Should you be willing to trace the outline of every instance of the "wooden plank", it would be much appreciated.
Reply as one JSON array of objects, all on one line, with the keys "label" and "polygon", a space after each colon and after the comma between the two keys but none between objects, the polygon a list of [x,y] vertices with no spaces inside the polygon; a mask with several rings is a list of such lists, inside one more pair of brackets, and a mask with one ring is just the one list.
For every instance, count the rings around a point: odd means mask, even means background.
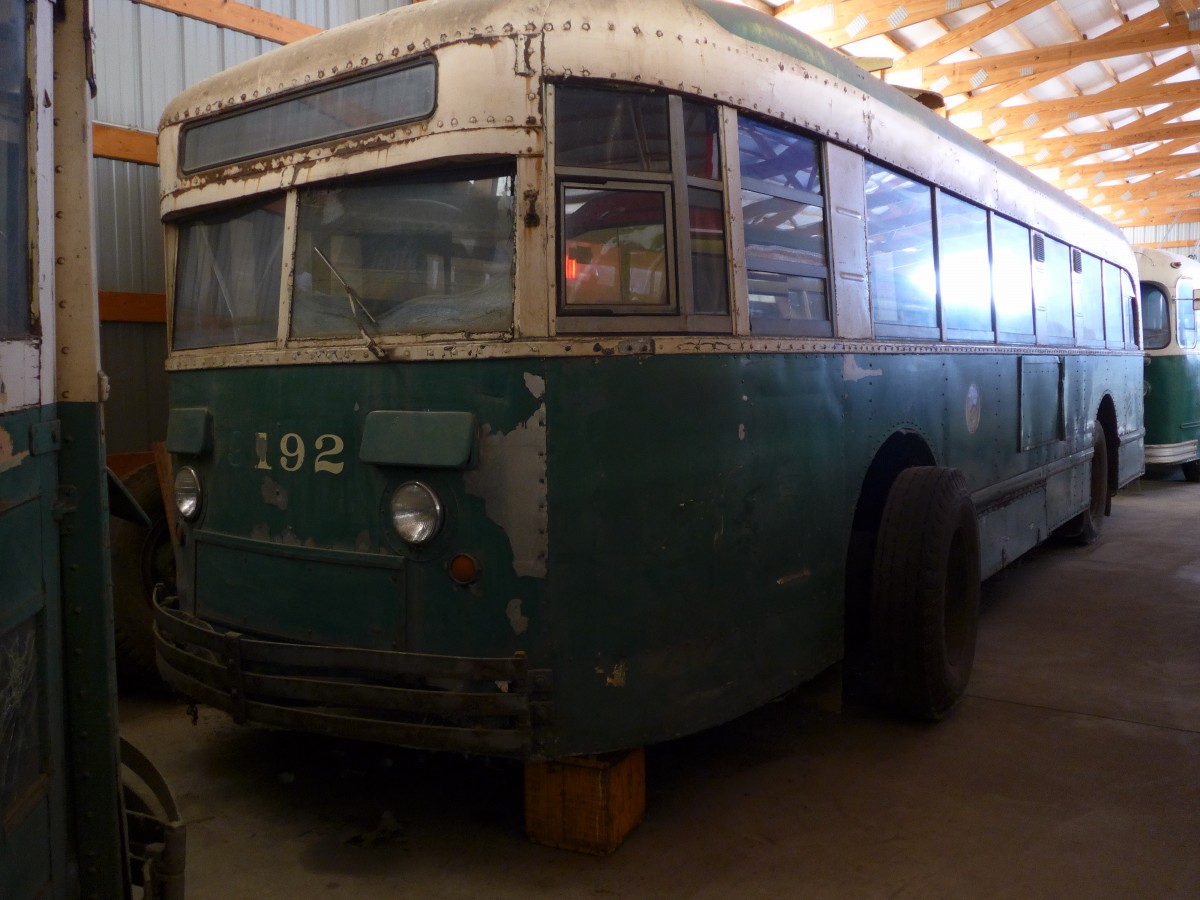
[{"label": "wooden plank", "polygon": [[165,294],[156,293],[123,292],[113,291],[99,291],[99,312],[101,321],[120,322],[143,322],[166,323],[166,307]]},{"label": "wooden plank", "polygon": [[265,11],[231,0],[133,0],[142,4],[281,44],[287,44],[321,32],[321,28],[300,22],[287,17]]},{"label": "wooden plank", "polygon": [[157,136],[153,133],[94,122],[93,127],[93,156],[157,166]]}]

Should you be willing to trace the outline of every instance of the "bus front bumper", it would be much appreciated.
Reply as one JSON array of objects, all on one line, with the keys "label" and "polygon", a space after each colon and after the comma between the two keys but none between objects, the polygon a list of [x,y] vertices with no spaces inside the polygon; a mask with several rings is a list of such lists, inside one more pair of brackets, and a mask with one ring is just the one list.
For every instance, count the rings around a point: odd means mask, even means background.
[{"label": "bus front bumper", "polygon": [[525,654],[496,658],[452,657],[275,640],[222,630],[177,609],[176,599],[154,596],[155,639],[159,672],[166,682],[190,698],[228,712],[238,723],[251,723],[414,748],[527,758],[538,755],[532,743],[533,725],[548,722],[550,671],[529,669]]},{"label": "bus front bumper", "polygon": [[1170,465],[1190,462],[1200,456],[1200,440],[1190,440],[1171,444],[1146,444],[1145,449],[1145,464],[1150,465]]}]

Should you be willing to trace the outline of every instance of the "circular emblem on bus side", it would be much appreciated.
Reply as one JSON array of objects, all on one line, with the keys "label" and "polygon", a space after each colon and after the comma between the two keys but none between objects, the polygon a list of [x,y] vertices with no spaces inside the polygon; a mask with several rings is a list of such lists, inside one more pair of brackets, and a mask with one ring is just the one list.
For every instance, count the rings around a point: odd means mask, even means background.
[{"label": "circular emblem on bus side", "polygon": [[981,405],[979,389],[975,384],[971,384],[968,389],[965,408],[966,422],[969,433],[973,434],[978,430],[981,419]]}]

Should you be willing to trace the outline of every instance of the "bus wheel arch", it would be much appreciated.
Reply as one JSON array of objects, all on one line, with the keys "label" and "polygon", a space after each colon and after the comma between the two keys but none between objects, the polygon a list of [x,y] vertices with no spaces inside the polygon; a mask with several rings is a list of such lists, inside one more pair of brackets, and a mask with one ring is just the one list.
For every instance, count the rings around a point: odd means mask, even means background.
[{"label": "bus wheel arch", "polygon": [[870,626],[873,687],[880,698],[895,711],[927,720],[938,720],[948,713],[965,691],[973,664],[978,627],[981,585],[979,522],[963,476],[955,469],[924,465],[903,470],[892,485],[880,525],[873,565]]},{"label": "bus wheel arch", "polygon": [[1120,443],[1115,403],[1111,395],[1105,394],[1097,410],[1096,421],[1102,430],[1106,446],[1108,492],[1105,505],[1105,515],[1111,515],[1111,502],[1120,487],[1120,467],[1119,463]]}]

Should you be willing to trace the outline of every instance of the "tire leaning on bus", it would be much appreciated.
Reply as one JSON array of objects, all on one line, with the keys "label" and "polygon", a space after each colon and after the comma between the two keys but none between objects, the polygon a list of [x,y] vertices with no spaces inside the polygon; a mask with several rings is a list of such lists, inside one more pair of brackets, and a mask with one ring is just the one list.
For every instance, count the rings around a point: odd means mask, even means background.
[{"label": "tire leaning on bus", "polygon": [[137,469],[122,479],[126,488],[151,521],[150,529],[114,516],[110,521],[114,630],[118,677],[127,684],[159,682],[156,664],[151,599],[155,585],[161,582],[174,583],[175,566],[163,501],[155,466],[151,463]]},{"label": "tire leaning on bus", "polygon": [[977,517],[962,475],[957,470],[939,467],[912,467],[901,472],[889,491],[880,526],[873,567],[871,607],[871,653],[879,697],[896,712],[934,721],[946,715],[965,691],[973,665],[979,617],[980,591],[980,547]]}]

